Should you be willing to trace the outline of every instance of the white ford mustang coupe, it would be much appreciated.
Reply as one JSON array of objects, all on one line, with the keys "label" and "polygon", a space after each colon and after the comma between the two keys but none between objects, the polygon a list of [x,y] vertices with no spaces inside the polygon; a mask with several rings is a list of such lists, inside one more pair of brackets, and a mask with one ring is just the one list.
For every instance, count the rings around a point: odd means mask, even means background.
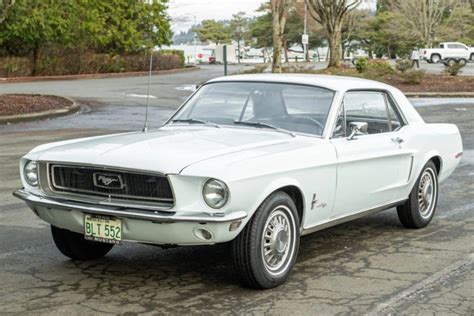
[{"label": "white ford mustang coupe", "polygon": [[462,142],[457,126],[449,124],[426,124],[399,89],[377,82],[354,78],[314,75],[262,74],[232,76],[211,80],[202,85],[160,129],[50,143],[35,148],[21,159],[20,170],[24,187],[13,194],[26,202],[36,215],[50,224],[55,245],[64,255],[75,260],[91,260],[104,256],[115,244],[125,241],[165,245],[198,245],[231,242],[235,266],[247,287],[270,288],[282,284],[288,277],[297,257],[300,236],[395,206],[401,223],[408,228],[423,228],[432,220],[438,199],[438,184],[452,173],[461,160]]}]

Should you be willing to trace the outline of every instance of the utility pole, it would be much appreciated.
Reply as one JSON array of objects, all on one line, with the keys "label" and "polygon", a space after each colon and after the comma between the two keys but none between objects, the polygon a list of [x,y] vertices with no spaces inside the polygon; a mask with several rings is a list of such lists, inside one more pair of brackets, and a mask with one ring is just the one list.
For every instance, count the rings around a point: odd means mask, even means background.
[{"label": "utility pole", "polygon": [[224,76],[227,76],[227,45],[223,45],[223,55],[224,71]]},{"label": "utility pole", "polygon": [[308,46],[307,48],[308,43],[307,26],[307,4],[305,0],[304,5],[304,35],[305,39],[303,43],[304,49],[304,59],[307,63],[308,59]]},{"label": "utility pole", "polygon": [[304,0],[297,0],[297,3],[304,3],[304,27],[303,34],[301,38],[301,42],[303,46],[304,56],[304,61],[308,61],[308,50],[309,36],[307,33],[307,10],[308,10],[306,1]]}]

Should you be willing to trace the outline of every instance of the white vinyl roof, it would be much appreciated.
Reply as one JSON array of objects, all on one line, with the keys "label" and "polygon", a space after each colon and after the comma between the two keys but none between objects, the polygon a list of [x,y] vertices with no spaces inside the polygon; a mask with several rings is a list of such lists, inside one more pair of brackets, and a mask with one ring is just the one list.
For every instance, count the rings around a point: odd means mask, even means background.
[{"label": "white vinyl roof", "polygon": [[345,91],[353,89],[376,89],[393,90],[394,88],[388,85],[375,81],[352,77],[328,75],[302,74],[286,74],[256,74],[234,75],[216,78],[208,81],[208,83],[217,82],[247,81],[252,82],[258,81],[265,82],[287,83],[311,85],[322,87],[336,91]]}]

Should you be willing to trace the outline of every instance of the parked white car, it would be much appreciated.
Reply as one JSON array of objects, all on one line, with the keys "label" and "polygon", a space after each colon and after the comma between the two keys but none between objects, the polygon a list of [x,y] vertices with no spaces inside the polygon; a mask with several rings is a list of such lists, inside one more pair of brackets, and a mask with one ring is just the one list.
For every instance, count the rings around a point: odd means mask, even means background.
[{"label": "parked white car", "polygon": [[75,260],[96,259],[105,255],[117,242],[130,241],[153,244],[194,245],[232,242],[235,267],[248,287],[269,288],[283,284],[297,258],[300,236],[396,206],[401,223],[408,228],[423,228],[433,219],[438,197],[438,184],[452,173],[461,160],[462,142],[457,126],[450,124],[426,124],[403,94],[396,88],[374,81],[336,76],[260,74],[233,76],[211,80],[200,87],[163,127],[153,130],[56,142],[36,147],[20,160],[20,169],[23,187],[13,194],[26,202],[34,213],[51,225],[54,242],[63,254]]},{"label": "parked white car", "polygon": [[464,64],[470,60],[474,60],[474,48],[458,42],[446,42],[440,44],[438,48],[427,48],[421,49],[422,56],[427,62],[432,63],[437,63],[441,61],[450,59],[457,60]]}]

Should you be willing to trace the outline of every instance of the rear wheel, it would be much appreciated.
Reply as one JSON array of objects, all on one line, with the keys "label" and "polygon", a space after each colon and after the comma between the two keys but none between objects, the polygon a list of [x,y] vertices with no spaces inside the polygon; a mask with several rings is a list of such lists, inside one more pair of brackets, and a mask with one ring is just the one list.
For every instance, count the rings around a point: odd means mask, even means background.
[{"label": "rear wheel", "polygon": [[457,62],[455,59],[450,58],[445,60],[444,59],[443,64],[445,64],[446,66],[450,66],[450,67],[454,66]]},{"label": "rear wheel", "polygon": [[460,66],[465,66],[466,65],[468,61],[465,59],[463,58],[458,61]]},{"label": "rear wheel", "polygon": [[474,61],[474,53],[471,53],[470,58],[471,61]]},{"label": "rear wheel", "polygon": [[102,243],[84,239],[84,235],[53,226],[51,226],[51,229],[54,242],[59,251],[64,255],[74,260],[79,260],[83,261],[97,259],[104,256],[113,248],[114,244]]},{"label": "rear wheel", "polygon": [[403,225],[408,228],[422,228],[428,225],[431,221],[434,215],[437,203],[438,193],[438,189],[437,170],[433,162],[429,161],[424,167],[413,189],[409,196],[409,198],[405,203],[397,208],[398,217]]},{"label": "rear wheel", "polygon": [[261,288],[266,289],[278,286],[285,282],[296,260],[299,246],[299,220],[295,204],[291,198],[285,192],[276,192],[269,196],[260,206],[250,221],[239,235],[233,242],[233,249],[234,265],[241,276],[245,285],[254,288]]},{"label": "rear wheel", "polygon": [[430,59],[431,62],[433,63],[437,63],[441,60],[441,56],[437,54],[433,54]]}]

